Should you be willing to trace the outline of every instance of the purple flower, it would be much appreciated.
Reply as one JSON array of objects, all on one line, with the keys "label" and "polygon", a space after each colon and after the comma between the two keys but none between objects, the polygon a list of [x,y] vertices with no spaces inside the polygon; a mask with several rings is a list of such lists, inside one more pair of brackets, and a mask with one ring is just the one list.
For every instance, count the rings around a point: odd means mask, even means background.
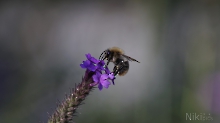
[{"label": "purple flower", "polygon": [[80,64],[81,68],[85,68],[91,71],[96,71],[97,67],[95,64],[99,63],[100,61],[91,56],[91,54],[89,53],[84,56],[86,56],[88,60],[82,62],[84,63]]},{"label": "purple flower", "polygon": [[101,89],[102,91],[103,87],[108,88],[110,84],[110,82],[108,80],[108,75],[106,74],[102,74],[98,72],[97,71],[95,75],[93,75],[93,79],[95,83],[96,84],[94,85],[99,84],[98,87],[100,91]]},{"label": "purple flower", "polygon": [[109,73],[111,74],[108,74],[109,79],[113,80],[114,78],[115,80],[115,77],[113,73]]},{"label": "purple flower", "polygon": [[95,82],[93,85],[93,86],[98,84],[101,76],[101,73],[97,72],[96,73],[96,74],[92,76],[93,78],[94,83]]},{"label": "purple flower", "polygon": [[108,75],[106,74],[102,74],[100,78],[100,82],[98,87],[101,91],[103,87],[108,88],[111,83],[108,81]]},{"label": "purple flower", "polygon": [[91,71],[95,71],[97,68],[93,63],[88,60],[85,61],[84,60],[82,64],[80,64],[81,68],[85,68],[90,70]]},{"label": "purple flower", "polygon": [[[94,82],[90,84],[90,86],[94,86],[98,85],[99,90],[101,90],[104,88],[102,87],[107,88],[108,88],[111,83],[110,83],[108,79],[110,79],[114,85],[114,80],[115,78],[114,73],[110,72],[107,66],[105,68],[105,64],[104,60],[98,60],[95,58],[91,56],[92,55],[88,53],[88,54],[84,55],[88,58],[87,59],[85,62],[84,60],[82,64],[80,64],[81,68],[87,69],[87,71],[93,71],[93,76],[92,74],[93,80]],[[104,71],[105,71],[105,74],[101,72]]]},{"label": "purple flower", "polygon": [[113,86],[114,84],[114,80],[115,78],[114,73],[110,72],[110,69],[109,71],[108,67],[105,68],[105,73],[108,74],[108,78],[112,80]]},{"label": "purple flower", "polygon": [[102,60],[100,61],[99,61],[97,65],[97,69],[101,70],[105,70],[104,66],[105,64],[106,63]]},{"label": "purple flower", "polygon": [[93,57],[92,57],[90,53],[89,53],[87,54],[86,55],[87,59],[92,62],[96,64],[100,61],[98,60]]}]

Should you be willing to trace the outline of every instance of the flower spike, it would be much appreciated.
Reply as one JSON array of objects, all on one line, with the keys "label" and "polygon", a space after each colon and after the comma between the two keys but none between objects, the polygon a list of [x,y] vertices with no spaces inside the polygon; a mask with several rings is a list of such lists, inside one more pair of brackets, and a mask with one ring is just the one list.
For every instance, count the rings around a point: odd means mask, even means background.
[{"label": "flower spike", "polygon": [[48,122],[48,123],[52,123],[63,122],[68,123],[73,121],[73,116],[75,116],[76,110],[82,103],[82,102],[89,94],[95,87],[97,84],[100,91],[101,90],[104,88],[109,88],[110,84],[112,84],[108,81],[111,80],[114,85],[114,81],[115,77],[113,73],[109,71],[108,67],[106,66],[104,61],[102,60],[98,60],[90,55],[89,53],[85,55],[87,59],[88,60],[83,61],[80,65],[81,68],[86,69],[84,77],[82,78],[82,82],[77,85],[75,85],[75,88],[71,89],[71,90],[70,94],[66,95],[65,99],[63,102],[59,102],[59,103],[56,110],[55,110],[54,114],[50,115]]}]

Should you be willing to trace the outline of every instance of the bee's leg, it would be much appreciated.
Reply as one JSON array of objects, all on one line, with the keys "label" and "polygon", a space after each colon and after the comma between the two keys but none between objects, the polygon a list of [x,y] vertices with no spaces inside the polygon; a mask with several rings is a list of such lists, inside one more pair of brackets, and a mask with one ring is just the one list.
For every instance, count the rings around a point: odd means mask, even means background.
[{"label": "bee's leg", "polygon": [[117,66],[114,66],[113,70],[114,76],[117,70]]},{"label": "bee's leg", "polygon": [[100,56],[99,59],[100,60],[104,60],[104,58],[106,55],[106,51],[103,51]]},{"label": "bee's leg", "polygon": [[114,66],[113,71],[114,76],[116,76],[118,74],[118,70],[117,67],[119,66]]},{"label": "bee's leg", "polygon": [[99,56],[99,60],[103,60],[103,53]]},{"label": "bee's leg", "polygon": [[115,76],[119,73],[120,69],[121,71],[124,66],[122,66],[118,67],[120,66],[115,66],[113,69],[114,76]]},{"label": "bee's leg", "polygon": [[110,61],[108,59],[107,63],[107,67]]}]

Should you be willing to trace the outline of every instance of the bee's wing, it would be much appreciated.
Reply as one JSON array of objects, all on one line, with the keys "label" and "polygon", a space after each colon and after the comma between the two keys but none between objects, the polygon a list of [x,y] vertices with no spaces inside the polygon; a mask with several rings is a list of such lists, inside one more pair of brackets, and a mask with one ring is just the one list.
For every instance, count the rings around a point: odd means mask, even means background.
[{"label": "bee's wing", "polygon": [[130,61],[135,61],[139,63],[141,63],[135,59],[123,54],[121,54],[123,57]]}]

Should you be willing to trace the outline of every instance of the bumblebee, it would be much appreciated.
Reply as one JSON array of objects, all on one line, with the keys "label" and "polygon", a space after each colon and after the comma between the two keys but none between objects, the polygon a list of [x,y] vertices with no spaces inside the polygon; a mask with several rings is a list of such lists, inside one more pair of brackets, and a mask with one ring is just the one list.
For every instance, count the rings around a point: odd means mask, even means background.
[{"label": "bumblebee", "polygon": [[135,61],[139,63],[141,63],[135,59],[130,57],[126,55],[125,55],[123,50],[117,47],[114,47],[107,49],[104,51],[102,53],[99,58],[101,60],[108,60],[107,63],[108,66],[109,62],[113,62],[115,66],[114,66],[113,70],[114,76],[119,75],[119,76],[123,76],[128,72],[129,68],[129,61]]}]

